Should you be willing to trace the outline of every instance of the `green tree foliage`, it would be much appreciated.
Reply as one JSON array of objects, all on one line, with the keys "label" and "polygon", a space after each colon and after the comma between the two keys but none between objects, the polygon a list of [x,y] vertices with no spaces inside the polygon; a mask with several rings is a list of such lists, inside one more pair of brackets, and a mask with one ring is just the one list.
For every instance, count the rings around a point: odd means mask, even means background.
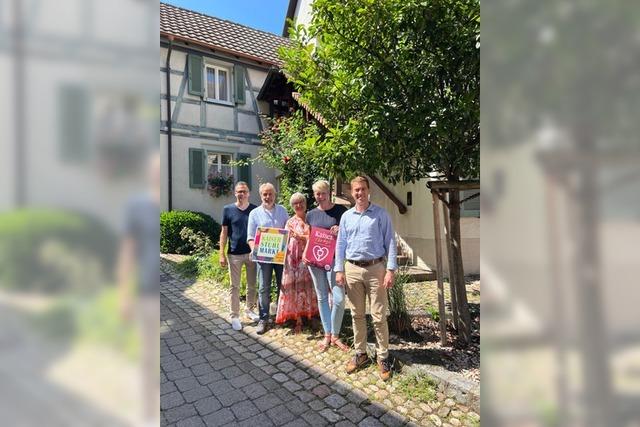
[{"label": "green tree foliage", "polygon": [[278,118],[261,135],[261,140],[264,147],[258,158],[270,167],[281,170],[279,202],[285,206],[292,213],[289,203],[290,198],[293,193],[298,192],[305,194],[307,201],[307,206],[311,207],[314,202],[312,184],[318,179],[323,177],[321,164],[313,156],[313,152],[307,147],[313,147],[320,141],[321,133],[319,127],[312,122],[305,121],[300,111],[289,116]]},{"label": "green tree foliage", "polygon": [[323,116],[329,126],[326,138],[319,142],[306,141],[298,143],[312,153],[325,172],[347,176],[355,173],[382,174],[389,182],[413,182],[435,171],[452,180],[479,175],[479,37],[480,12],[478,0],[348,0],[343,2],[316,0],[313,4],[313,19],[309,27],[298,26],[291,29],[293,47],[281,49],[285,72],[300,92],[304,102]]}]

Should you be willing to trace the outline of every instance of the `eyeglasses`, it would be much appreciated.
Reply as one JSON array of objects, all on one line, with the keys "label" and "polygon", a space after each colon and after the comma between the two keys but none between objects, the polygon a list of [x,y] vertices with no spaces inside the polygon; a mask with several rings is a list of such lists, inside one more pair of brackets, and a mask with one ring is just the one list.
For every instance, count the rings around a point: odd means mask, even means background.
[{"label": "eyeglasses", "polygon": [[237,190],[236,193],[248,193],[248,191],[244,190]]}]

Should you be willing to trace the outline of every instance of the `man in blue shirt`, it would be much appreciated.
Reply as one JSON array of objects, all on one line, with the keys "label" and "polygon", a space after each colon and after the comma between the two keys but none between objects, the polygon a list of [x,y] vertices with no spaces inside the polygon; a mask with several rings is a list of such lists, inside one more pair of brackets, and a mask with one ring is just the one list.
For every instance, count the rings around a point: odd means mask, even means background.
[{"label": "man in blue shirt", "polygon": [[[275,204],[276,196],[275,187],[270,183],[264,183],[259,188],[262,204],[251,212],[249,215],[247,235],[247,242],[253,252],[255,248],[254,242],[257,227],[285,228],[288,218],[288,214],[285,208],[281,205]],[[271,284],[273,272],[275,271],[276,277],[276,285],[279,294],[282,278],[283,266],[276,264],[257,262],[259,273],[259,315],[260,319],[256,331],[257,334],[264,334],[267,329],[267,323],[269,319]]]},{"label": "man in blue shirt", "polygon": [[346,286],[346,293],[350,301],[356,354],[347,364],[347,373],[353,373],[367,364],[366,345],[367,331],[365,313],[365,301],[369,297],[371,314],[377,343],[376,352],[381,378],[386,381],[390,378],[392,364],[388,352],[389,333],[387,320],[388,302],[387,290],[393,286],[394,274],[397,268],[395,235],[390,218],[386,210],[369,202],[369,183],[367,177],[359,176],[351,180],[351,191],[356,205],[344,213],[341,219],[336,248],[335,270],[337,283],[342,286]]},{"label": "man in blue shirt", "polygon": [[[240,304],[239,297],[242,265],[246,266],[247,290],[245,315],[255,322],[259,317],[252,311],[256,304],[257,295],[256,288],[256,267],[250,256],[251,250],[246,241],[247,235],[248,218],[250,213],[257,206],[249,202],[250,192],[247,182],[239,181],[235,187],[236,202],[223,207],[222,226],[219,243],[220,249],[220,265],[225,268],[228,264],[231,284],[230,295],[231,325],[234,330],[241,330],[242,326],[239,317]],[[226,253],[228,243],[228,260]]]}]

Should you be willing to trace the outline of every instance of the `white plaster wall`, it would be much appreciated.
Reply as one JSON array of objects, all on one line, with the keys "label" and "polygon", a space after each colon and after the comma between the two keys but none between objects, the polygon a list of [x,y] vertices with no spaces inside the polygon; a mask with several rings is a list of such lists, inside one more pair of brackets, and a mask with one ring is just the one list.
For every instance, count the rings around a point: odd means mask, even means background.
[{"label": "white plaster wall", "polygon": [[[403,238],[413,251],[414,261],[418,265],[435,270],[436,266],[432,200],[431,195],[426,186],[426,180],[422,180],[404,185],[386,185],[406,206],[408,190],[412,192],[412,206],[407,206],[406,214],[400,214],[397,207],[379,188],[375,183],[371,182],[371,201],[383,207],[389,212],[396,232]],[[479,274],[480,222],[479,218],[461,218],[461,227],[463,262],[465,274]],[[443,245],[443,259],[445,274],[448,274],[448,264],[446,251]],[[439,214],[442,222],[442,213],[440,209]],[[440,235],[444,237],[443,230]]]},{"label": "white plaster wall", "polygon": [[[206,103],[206,123],[207,127],[222,129],[233,131],[234,129],[234,110],[232,106],[221,105],[210,103]],[[198,115],[199,113],[199,106],[198,108]]]},{"label": "white plaster wall", "polygon": [[240,112],[238,114],[238,124],[239,126],[238,131],[243,132],[256,134],[259,132],[258,123],[258,118],[253,114],[244,114]]},{"label": "white plaster wall", "polygon": [[267,76],[267,72],[260,71],[252,68],[247,68],[247,72],[249,79],[251,83],[251,88],[258,91],[261,89]]},{"label": "white plaster wall", "polygon": [[301,24],[308,25],[311,20],[311,0],[300,0],[298,2],[294,16],[294,20],[297,24]]},{"label": "white plaster wall", "polygon": [[[223,206],[236,200],[232,196],[217,198],[212,198],[205,189],[189,188],[189,173],[188,154],[189,148],[198,148],[215,151],[231,153],[235,156],[239,153],[249,153],[253,159],[257,156],[260,146],[217,140],[212,140],[186,137],[174,134],[172,139],[173,163],[172,183],[173,187],[173,210],[194,210],[207,213],[219,221]],[[260,203],[257,187],[262,182],[275,182],[275,172],[261,163],[254,163],[252,166],[251,201],[256,204]],[[167,176],[167,149],[166,134],[161,137],[161,145],[163,166],[162,185],[162,209],[167,210],[168,189]]]}]

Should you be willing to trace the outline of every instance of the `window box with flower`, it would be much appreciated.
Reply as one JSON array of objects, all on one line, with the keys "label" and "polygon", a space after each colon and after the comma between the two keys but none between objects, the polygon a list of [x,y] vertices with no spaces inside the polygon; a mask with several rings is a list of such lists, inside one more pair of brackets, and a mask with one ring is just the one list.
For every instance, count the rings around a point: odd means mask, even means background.
[{"label": "window box with flower", "polygon": [[234,181],[233,175],[226,174],[222,172],[212,172],[208,174],[207,181],[207,190],[209,194],[213,197],[218,197],[227,196],[231,195]]}]

